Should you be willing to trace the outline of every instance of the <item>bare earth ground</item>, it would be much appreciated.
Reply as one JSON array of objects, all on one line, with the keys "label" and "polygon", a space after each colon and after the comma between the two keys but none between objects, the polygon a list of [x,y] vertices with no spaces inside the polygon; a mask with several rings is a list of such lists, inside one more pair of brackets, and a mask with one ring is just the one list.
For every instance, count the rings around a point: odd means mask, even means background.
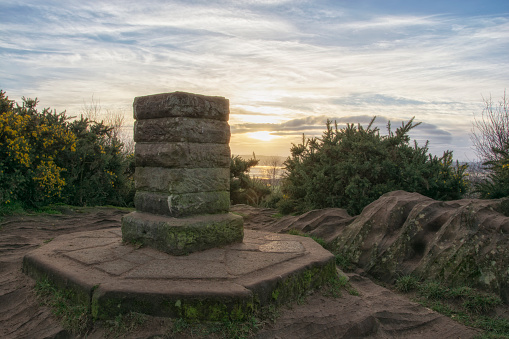
[{"label": "bare earth ground", "polygon": [[[463,338],[473,338],[479,331],[464,326],[419,305],[374,283],[366,277],[356,274],[350,274],[350,281],[353,288],[359,292],[358,297],[344,292],[340,298],[327,297],[318,292],[308,297],[303,303],[281,308],[276,323],[266,322],[254,336],[258,338]],[[75,232],[119,227],[121,216],[127,212],[111,208],[95,208],[76,211],[64,210],[64,214],[58,215],[13,216],[3,218],[0,222],[0,338],[73,338],[61,325],[48,307],[41,305],[33,290],[35,282],[21,272],[22,259],[25,254],[59,235]],[[150,317],[137,330],[124,337],[139,338],[182,337],[178,334],[171,334],[171,321],[166,319]],[[108,336],[108,330],[100,323],[96,323],[87,338],[101,338]],[[262,224],[256,225],[253,219],[245,224],[248,228],[263,228],[263,219],[269,215],[258,219]],[[183,337],[190,337],[188,333],[184,333]]]}]

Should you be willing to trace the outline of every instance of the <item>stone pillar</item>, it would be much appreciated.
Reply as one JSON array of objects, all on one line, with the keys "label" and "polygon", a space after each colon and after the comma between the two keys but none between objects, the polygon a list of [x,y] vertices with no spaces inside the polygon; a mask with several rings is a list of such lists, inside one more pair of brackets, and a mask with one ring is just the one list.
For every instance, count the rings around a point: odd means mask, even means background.
[{"label": "stone pillar", "polygon": [[243,241],[243,224],[242,217],[229,213],[230,202],[229,185],[230,148],[229,150],[230,130],[228,123],[229,113],[229,101],[222,97],[213,97],[180,92],[175,92],[139,97],[135,98],[133,106],[135,122],[134,132],[135,150],[135,182],[136,188],[135,203],[136,211],[127,215],[122,218],[122,241],[155,248],[170,254],[179,255]]}]

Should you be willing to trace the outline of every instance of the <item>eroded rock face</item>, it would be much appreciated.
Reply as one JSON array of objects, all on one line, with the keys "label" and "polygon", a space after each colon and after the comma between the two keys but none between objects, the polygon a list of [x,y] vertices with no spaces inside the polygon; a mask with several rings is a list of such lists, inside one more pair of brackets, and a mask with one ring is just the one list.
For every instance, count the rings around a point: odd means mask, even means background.
[{"label": "eroded rock face", "polygon": [[350,224],[342,229],[341,234],[331,243],[340,254],[346,257],[372,275],[383,280],[392,282],[400,276],[411,273],[423,278],[433,278],[453,284],[465,284],[484,288],[497,293],[507,301],[509,294],[509,220],[507,216],[509,200],[483,200],[469,199],[447,202],[436,201],[416,193],[397,191],[385,195],[365,208],[361,214]]},{"label": "eroded rock face", "polygon": [[322,238],[340,255],[380,280],[392,283],[400,276],[410,274],[423,278],[440,280],[450,284],[460,284],[483,288],[498,294],[507,302],[509,298],[509,198],[494,200],[467,199],[447,202],[437,201],[419,194],[400,191],[395,191],[384,195],[364,209],[360,215],[351,218],[343,209],[328,209],[311,211],[300,216],[285,217],[279,220],[265,223],[264,229],[278,232],[287,232],[293,228]]}]

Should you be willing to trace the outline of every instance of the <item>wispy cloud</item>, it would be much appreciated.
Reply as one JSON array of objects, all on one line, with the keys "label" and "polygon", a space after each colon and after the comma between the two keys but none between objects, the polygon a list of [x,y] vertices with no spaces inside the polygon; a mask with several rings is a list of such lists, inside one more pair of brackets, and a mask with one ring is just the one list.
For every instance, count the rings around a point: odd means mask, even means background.
[{"label": "wispy cloud", "polygon": [[362,5],[349,2],[267,0],[223,1],[62,1],[39,0],[11,2],[0,0],[0,85],[12,99],[26,96],[39,97],[43,105],[75,113],[93,94],[107,108],[118,107],[128,112],[135,96],[178,90],[228,97],[231,105],[232,146],[260,147],[246,139],[240,140],[247,131],[269,131],[286,136],[277,142],[290,144],[291,137],[305,131],[319,134],[328,116],[337,119],[375,115],[395,121],[407,120],[414,116],[424,123],[417,129],[428,135],[438,153],[443,145],[466,154],[472,114],[482,107],[481,96],[502,93],[509,79],[507,52],[509,48],[509,11],[502,0],[497,8],[492,2],[481,15],[463,14],[476,12],[476,8],[430,1],[428,10],[405,3],[392,7],[373,1],[363,1]]}]

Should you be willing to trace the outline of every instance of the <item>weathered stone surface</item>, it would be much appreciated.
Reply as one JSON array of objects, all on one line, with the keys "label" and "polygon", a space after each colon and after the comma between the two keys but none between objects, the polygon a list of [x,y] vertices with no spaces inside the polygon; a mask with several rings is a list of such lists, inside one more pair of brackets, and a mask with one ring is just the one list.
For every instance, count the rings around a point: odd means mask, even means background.
[{"label": "weathered stone surface", "polygon": [[216,167],[223,168],[229,168],[230,164],[230,149],[228,144],[206,144],[184,143],[136,143],[135,148],[135,163],[136,167],[155,167],[178,168],[212,168]]},{"label": "weathered stone surface", "polygon": [[137,167],[135,173],[135,184],[137,190],[167,193],[194,193],[201,192],[224,191],[229,190],[229,168],[171,168],[149,167]]},{"label": "weathered stone surface", "polygon": [[[230,139],[230,129],[227,121],[229,113],[228,100],[218,97],[208,97],[188,93],[176,92],[136,98],[134,103],[135,129],[134,133],[135,147],[135,177],[136,193],[133,201],[138,212],[144,212],[146,217],[164,216],[168,219],[202,215],[221,214],[226,216],[229,210],[230,202],[229,183],[230,149],[228,144]],[[192,236],[192,242],[179,248],[180,253],[188,253],[213,247],[214,236],[209,235],[210,229],[206,227],[204,232],[200,227],[190,225],[188,221],[177,224],[192,227]],[[151,223],[151,234],[162,238],[143,242],[148,246],[159,248],[159,242],[166,244],[162,248],[170,253],[175,252],[169,244],[167,223]],[[214,246],[219,246],[239,240],[220,235],[230,233],[227,224],[221,223],[213,227],[220,228],[212,232],[221,238]],[[132,230],[133,225],[129,218],[122,221],[123,229]],[[196,245],[207,242],[206,246]],[[155,230],[160,226],[162,230]],[[135,225],[140,225],[141,220]],[[242,229],[242,218],[240,222]]]},{"label": "weathered stone surface", "polygon": [[[50,257],[49,266],[36,265],[41,270],[32,277],[48,276],[52,282],[60,281],[64,283],[81,274],[89,280],[94,270],[101,272],[102,279],[91,281],[87,295],[91,302],[95,316],[111,320],[123,313],[141,312],[168,317],[172,315],[169,306],[181,305],[173,316],[197,315],[183,310],[195,310],[205,318],[195,317],[187,321],[198,319],[220,321],[225,313],[211,313],[210,304],[229,311],[233,300],[253,300],[252,291],[237,283],[237,275],[228,280],[208,278],[209,275],[217,275],[206,266],[212,262],[225,264],[230,272],[230,265],[221,253],[232,251],[253,253],[261,244],[260,237],[252,238],[253,231],[245,229],[244,242],[183,256],[174,256],[146,247],[138,247],[122,244],[119,227],[121,212],[115,209],[101,208],[75,212],[68,210],[65,215],[37,215],[21,218],[17,216],[3,217],[0,244],[2,251],[1,308],[7,311],[0,318],[0,338],[72,338],[48,307],[42,306],[33,293],[33,282],[20,272],[23,256],[35,249],[38,261],[43,261],[43,256]],[[294,339],[367,337],[372,338],[471,338],[482,335],[482,331],[473,329],[419,305],[402,296],[372,282],[366,278],[349,272],[350,289],[359,292],[354,295],[344,292],[338,299],[317,292],[303,303],[294,303],[289,307],[280,307],[277,322],[262,327],[256,333],[256,338],[290,338]],[[70,232],[76,239],[72,244],[88,241],[92,248],[101,251],[102,245],[93,245],[112,230],[117,234],[117,248],[111,248],[111,255],[102,263],[84,265],[68,258],[61,249],[67,247],[67,253],[73,249],[62,243],[59,236]],[[112,274],[102,269],[107,265],[114,268],[117,262],[123,262],[126,249],[133,256],[151,256],[166,269],[150,271],[155,275],[145,278],[128,278],[115,269]],[[147,338],[166,337],[173,320],[164,318],[149,319],[126,337]],[[111,327],[105,326],[103,321],[95,321],[88,337],[103,338],[111,336]],[[272,271],[274,279],[281,279],[280,274],[302,256],[289,261],[279,262],[263,269]],[[147,264],[134,264],[140,260],[132,260],[129,275],[143,276]],[[317,258],[308,255],[311,250],[306,244],[306,257],[310,260],[301,263],[311,274],[316,272],[309,266],[318,264]],[[257,285],[266,285],[267,279],[258,270],[249,274],[260,278]],[[267,297],[274,303],[273,290],[266,289]],[[55,238],[50,242],[41,245],[41,239]],[[57,279],[52,272],[61,272],[63,279]],[[312,239],[294,236],[297,241]],[[507,315],[507,306],[498,308]],[[300,300],[298,294],[294,294],[292,300]],[[53,251],[46,250],[53,242]],[[175,279],[166,278],[175,272]],[[280,282],[288,287],[286,280]],[[321,279],[312,274],[313,279]],[[295,287],[294,293],[301,290]]]},{"label": "weathered stone surface", "polygon": [[134,127],[134,142],[179,142],[202,143],[221,143],[225,144],[229,143],[230,137],[230,131],[228,123],[224,121],[175,117],[164,118],[141,120],[136,121]]},{"label": "weathered stone surface", "polygon": [[331,208],[312,210],[301,215],[295,216],[284,216],[280,218],[275,218],[272,216],[278,212],[273,209],[262,209],[247,205],[240,204],[231,206],[230,210],[246,216],[245,221],[245,226],[252,229],[258,229],[266,231],[286,233],[295,230],[300,231],[321,239],[328,243],[332,242],[339,236],[346,226],[353,222],[356,218],[349,215],[346,210],[338,208]]},{"label": "weathered stone surface", "polygon": [[[61,236],[25,255],[23,261],[23,271],[36,279],[46,278],[62,292],[74,286],[73,292],[81,291],[82,301],[95,319],[110,320],[120,315],[135,312],[165,317],[185,318],[190,321],[203,320],[217,321],[232,320],[246,320],[255,315],[258,308],[278,304],[304,296],[336,276],[334,256],[309,238],[280,234],[278,240],[272,240],[272,234],[247,230],[244,239],[247,248],[240,247],[243,231],[241,217],[233,214],[213,215],[179,219],[149,215],[135,212],[125,216],[124,231],[114,228],[90,230],[91,224],[86,222],[89,232],[77,232]],[[176,254],[189,254],[180,257],[172,253],[165,253],[168,244],[163,244],[163,251],[158,250],[159,242],[151,246],[146,245],[153,239],[166,238]],[[213,244],[221,243],[224,238],[229,238],[225,246],[186,253],[186,249],[199,248],[214,237]],[[294,242],[302,246],[292,246],[289,252],[284,252],[284,247],[277,245],[282,241],[287,243]],[[12,300],[19,306],[19,299],[15,295],[2,301]],[[75,244],[84,244],[79,248],[76,254]],[[109,238],[109,243],[105,246],[103,238]],[[82,221],[83,215],[79,215],[78,221]],[[105,218],[102,211],[99,218]],[[34,337],[29,334],[23,337]]]},{"label": "weathered stone surface", "polygon": [[134,113],[134,118],[138,120],[159,118],[164,117],[185,117],[220,120],[227,121],[229,116],[229,101],[223,97],[198,95],[196,94],[181,92],[173,92],[139,97],[135,97],[133,105]]},{"label": "weathered stone surface", "polygon": [[132,243],[141,244],[174,255],[182,255],[238,242],[242,242],[244,234],[242,217],[230,213],[226,214],[206,215],[195,216],[187,218],[172,218],[145,213],[133,212],[122,218],[122,237],[123,241]]},{"label": "weathered stone surface", "polygon": [[[420,194],[396,191],[384,195],[366,207],[359,216],[352,217],[339,209],[315,210],[301,216],[284,218],[259,225],[259,230],[284,231],[296,229],[327,240],[330,248],[335,248],[335,252],[345,259],[380,280],[391,283],[402,275],[412,274],[423,279],[431,279],[455,286],[464,285],[481,288],[497,294],[505,301],[509,302],[509,198],[494,200],[466,199],[446,202],[433,200]],[[247,227],[253,219],[247,209],[238,209],[234,206],[232,210],[246,215]],[[270,215],[275,214],[273,210],[266,213]]]},{"label": "weathered stone surface", "polygon": [[447,202],[437,201],[419,194],[397,191],[386,194],[365,208],[355,221],[348,225],[334,242],[341,254],[373,275],[387,281],[392,281],[402,274],[414,274],[423,278],[431,278],[455,285],[472,285],[490,290],[498,294],[507,301],[509,297],[509,210],[509,200],[485,200],[469,199]]},{"label": "weathered stone surface", "polygon": [[134,199],[135,207],[139,211],[175,217],[181,217],[190,215],[224,213],[228,212],[230,203],[230,196],[228,191],[206,192],[175,194],[166,194],[141,191],[137,191]]}]

